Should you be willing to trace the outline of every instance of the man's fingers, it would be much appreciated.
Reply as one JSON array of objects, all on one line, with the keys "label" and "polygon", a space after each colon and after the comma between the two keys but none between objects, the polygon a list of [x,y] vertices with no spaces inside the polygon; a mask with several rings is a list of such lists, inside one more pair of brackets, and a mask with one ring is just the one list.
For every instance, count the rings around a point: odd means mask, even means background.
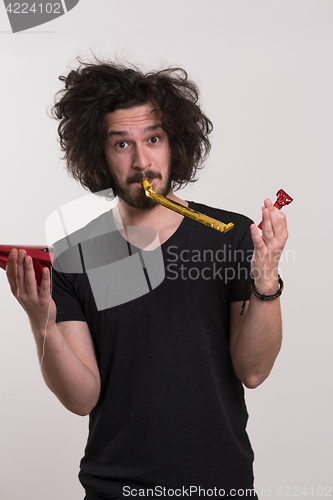
[{"label": "man's fingers", "polygon": [[50,296],[50,272],[48,268],[44,268],[42,272],[42,279],[40,288],[37,285],[33,261],[32,257],[27,255],[25,250],[21,249],[18,252],[15,248],[8,256],[8,262],[6,270],[11,290],[16,298],[28,315],[30,320],[31,324],[39,328],[46,328],[46,322],[55,321],[56,315],[56,307]]},{"label": "man's fingers", "polygon": [[18,252],[16,271],[16,280],[18,289],[17,291],[19,295],[23,295],[26,294],[25,276],[24,263],[26,252],[25,250],[20,249]]},{"label": "man's fingers", "polygon": [[269,246],[270,246],[274,238],[274,234],[272,222],[271,218],[273,210],[274,211],[275,210],[270,200],[268,199],[264,201],[264,206],[262,209],[262,236],[268,247]]},{"label": "man's fingers", "polygon": [[19,300],[25,302],[28,298],[28,301],[35,301],[38,297],[37,287],[33,265],[31,256],[26,255],[26,250],[20,249],[18,253],[17,263],[16,278],[18,290],[17,291],[17,297]]},{"label": "man's fingers", "polygon": [[11,292],[16,296],[17,292],[16,271],[16,265],[18,252],[17,249],[13,248],[9,254],[7,262],[6,271],[7,278],[10,286]]},{"label": "man's fingers", "polygon": [[[271,227],[273,236],[275,238],[276,242],[279,246],[284,245],[288,237],[286,217],[284,213],[273,206],[270,200],[265,200],[265,204],[265,208],[267,208],[269,212],[270,222]],[[270,233],[268,233],[268,241],[270,238]],[[268,232],[271,229],[267,226]],[[266,203],[267,201],[270,203]]]},{"label": "man's fingers", "polygon": [[39,296],[42,301],[49,301],[50,297],[50,272],[48,268],[44,266],[42,273],[42,279],[39,292]]},{"label": "man's fingers", "polygon": [[24,277],[26,290],[27,294],[31,300],[37,299],[38,295],[37,291],[37,287],[34,268],[33,267],[32,258],[29,256],[25,256],[24,263]]},{"label": "man's fingers", "polygon": [[251,235],[255,249],[257,249],[259,252],[264,249],[265,245],[261,236],[259,233],[258,229],[255,224],[251,224],[250,228],[251,234]]}]

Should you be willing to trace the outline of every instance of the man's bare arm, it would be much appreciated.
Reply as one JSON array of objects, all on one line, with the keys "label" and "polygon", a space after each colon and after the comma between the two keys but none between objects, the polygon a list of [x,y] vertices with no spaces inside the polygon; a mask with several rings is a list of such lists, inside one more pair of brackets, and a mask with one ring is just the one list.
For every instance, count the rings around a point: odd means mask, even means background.
[{"label": "man's bare arm", "polygon": [[[240,316],[241,302],[235,302],[231,304],[230,315],[230,348],[234,369],[240,380],[249,388],[255,388],[265,380],[269,374],[280,349],[282,340],[282,325],[280,303],[280,298],[264,301],[252,295],[250,300],[246,305],[243,316]],[[262,236],[260,236],[255,224],[251,225],[251,233],[254,245],[254,252],[251,264],[255,287],[260,294],[273,295],[279,290],[278,275],[278,263],[288,236],[286,220],[285,215],[274,207],[269,199],[264,202],[263,213]]]},{"label": "man's bare arm", "polygon": [[[7,267],[7,275],[11,290],[28,315],[36,343],[39,360],[43,357],[42,371],[46,384],[68,410],[79,415],[87,415],[94,407],[99,399],[100,389],[100,377],[93,344],[88,325],[81,321],[68,321],[56,324],[56,306],[50,295],[50,273],[46,267],[43,271],[43,277],[40,288],[37,287],[31,258],[27,256],[25,250],[13,250],[9,255]],[[48,319],[48,325],[45,337],[45,327]]]},{"label": "man's bare arm", "polygon": [[233,364],[236,374],[247,388],[256,388],[267,378],[270,373],[280,349],[282,340],[282,333],[280,303],[279,298],[272,301],[261,301],[252,295],[250,302],[247,302],[244,314],[240,317],[242,302],[232,302],[230,308],[230,347]]}]

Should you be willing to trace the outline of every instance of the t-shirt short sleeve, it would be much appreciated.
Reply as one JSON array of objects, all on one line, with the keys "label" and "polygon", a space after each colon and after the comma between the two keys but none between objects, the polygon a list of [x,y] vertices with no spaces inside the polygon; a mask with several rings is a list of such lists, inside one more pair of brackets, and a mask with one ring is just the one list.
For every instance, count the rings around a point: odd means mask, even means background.
[{"label": "t-shirt short sleeve", "polygon": [[251,274],[251,261],[253,253],[253,244],[250,230],[251,220],[246,218],[248,222],[248,225],[241,240],[239,245],[233,251],[233,266],[234,278],[230,287],[230,302],[249,300],[251,296],[251,288],[247,286],[247,282]]},{"label": "t-shirt short sleeve", "polygon": [[59,272],[52,268],[52,297],[57,307],[57,311],[56,322],[69,321],[87,321],[78,298],[75,292],[75,288],[72,283],[75,279],[75,275]]}]

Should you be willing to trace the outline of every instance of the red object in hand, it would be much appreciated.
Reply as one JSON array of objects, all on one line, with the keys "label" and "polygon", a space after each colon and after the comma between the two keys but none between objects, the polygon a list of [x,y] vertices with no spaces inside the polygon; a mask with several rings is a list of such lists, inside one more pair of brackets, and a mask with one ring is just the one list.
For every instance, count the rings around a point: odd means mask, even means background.
[{"label": "red object in hand", "polygon": [[5,270],[7,265],[8,256],[12,248],[20,249],[24,249],[28,255],[32,257],[32,260],[35,272],[36,277],[37,285],[40,286],[42,279],[42,273],[43,267],[47,267],[50,269],[52,265],[53,253],[53,247],[33,246],[7,245],[0,245],[0,268]]},{"label": "red object in hand", "polygon": [[[284,206],[288,205],[294,200],[282,189],[281,189],[276,193],[277,199],[273,206],[279,209],[279,210]],[[259,229],[262,229],[262,223],[263,221],[262,220],[258,226]]]}]

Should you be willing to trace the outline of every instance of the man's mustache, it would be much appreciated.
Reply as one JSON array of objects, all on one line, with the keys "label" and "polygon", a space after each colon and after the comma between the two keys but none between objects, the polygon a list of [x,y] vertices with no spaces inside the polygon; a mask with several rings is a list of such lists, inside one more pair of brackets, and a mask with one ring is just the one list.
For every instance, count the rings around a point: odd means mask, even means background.
[{"label": "man's mustache", "polygon": [[158,172],[155,172],[151,170],[147,170],[147,171],[143,173],[139,172],[135,173],[131,177],[127,178],[127,183],[128,185],[135,182],[141,182],[144,180],[154,179],[155,178],[162,179],[162,175]]}]

